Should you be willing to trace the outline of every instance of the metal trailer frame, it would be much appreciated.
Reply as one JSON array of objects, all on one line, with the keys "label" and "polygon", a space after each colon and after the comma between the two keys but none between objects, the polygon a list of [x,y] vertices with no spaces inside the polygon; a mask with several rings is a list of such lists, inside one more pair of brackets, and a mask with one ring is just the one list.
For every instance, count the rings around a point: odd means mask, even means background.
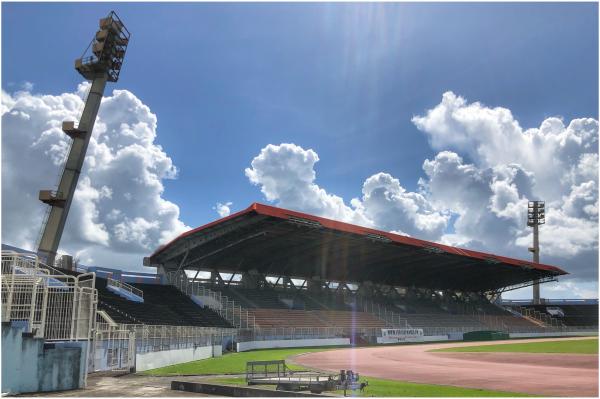
[{"label": "metal trailer frame", "polygon": [[354,390],[362,388],[359,382],[359,375],[349,370],[343,370],[338,374],[331,374],[315,372],[294,372],[290,370],[285,363],[285,360],[271,360],[269,361],[252,361],[246,363],[246,373],[245,380],[248,385],[276,385],[276,390],[291,391],[297,391],[308,390],[312,393],[319,393],[341,389],[345,391],[349,389]]}]

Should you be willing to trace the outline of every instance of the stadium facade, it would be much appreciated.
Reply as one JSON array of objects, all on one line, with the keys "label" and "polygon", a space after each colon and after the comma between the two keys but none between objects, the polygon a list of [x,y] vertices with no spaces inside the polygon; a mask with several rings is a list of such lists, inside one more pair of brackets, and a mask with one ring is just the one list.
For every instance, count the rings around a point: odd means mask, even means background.
[{"label": "stadium facade", "polygon": [[555,280],[566,272],[558,267],[453,247],[256,203],[240,212],[184,233],[143,260],[146,265],[157,267],[157,274],[132,273],[114,269],[78,267],[68,255],[55,260],[106,82],[117,82],[131,34],[113,11],[99,22],[99,28],[84,55],[75,61],[75,69],[92,84],[79,123],[64,121],[61,129],[73,140],[56,190],[41,190],[38,198],[48,206],[37,253],[10,249],[2,252],[2,392],[12,394],[85,388],[88,373],[111,371],[130,372],[218,356],[225,351],[241,351],[259,348],[375,344],[394,342],[460,340],[464,334],[491,330],[506,337],[598,334],[598,303],[523,304],[499,302],[502,291]]},{"label": "stadium facade", "polygon": [[[598,303],[566,303],[543,305],[500,302],[500,294],[509,289],[530,285],[535,281],[552,281],[567,273],[558,267],[457,248],[261,204],[253,204],[245,210],[184,233],[159,249],[143,261],[157,268],[157,274],[135,273],[113,269],[75,267],[69,262],[47,265],[33,254],[2,251],[3,355],[10,352],[21,366],[33,362],[45,376],[61,364],[78,377],[28,385],[7,368],[2,369],[2,382],[10,393],[44,391],[83,387],[87,373],[102,371],[137,371],[220,355],[224,352],[274,347],[353,345],[411,341],[461,340],[465,333],[494,330],[514,337],[598,334]],[[34,349],[21,352],[14,349],[27,346]]]}]

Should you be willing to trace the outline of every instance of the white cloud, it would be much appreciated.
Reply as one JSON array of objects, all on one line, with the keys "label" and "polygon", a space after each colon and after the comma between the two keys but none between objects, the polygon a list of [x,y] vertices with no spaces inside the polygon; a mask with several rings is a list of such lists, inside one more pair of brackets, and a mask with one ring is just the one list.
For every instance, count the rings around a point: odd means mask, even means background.
[{"label": "white cloud", "polygon": [[[552,299],[586,299],[597,298],[598,295],[597,282],[591,281],[580,281],[568,280],[566,281],[552,282],[541,285],[541,297]],[[507,292],[501,295],[503,299],[524,299],[531,298],[532,292],[532,287],[528,287]]]},{"label": "white cloud", "polygon": [[[111,95],[104,97],[89,146],[83,170],[70,211],[60,250],[77,255],[82,262],[110,267],[140,268],[142,258],[159,245],[189,228],[179,218],[179,207],[163,198],[163,180],[176,178],[177,170],[161,147],[154,142],[157,132],[157,119],[150,109],[128,90],[114,90]],[[37,200],[38,189],[53,188],[70,145],[70,140],[60,129],[63,120],[76,120],[83,106],[83,99],[90,84],[82,83],[75,92],[56,95],[35,95],[27,91],[21,91],[11,94],[2,91],[2,234],[3,242],[24,248],[33,249],[46,207]]]},{"label": "white cloud", "polygon": [[230,207],[234,203],[230,202],[227,202],[223,203],[217,202],[217,203],[213,209],[216,210],[220,217],[222,218],[230,215],[231,211]]},{"label": "white cloud", "polygon": [[29,92],[33,91],[34,85],[32,82],[26,81],[22,83],[22,89]]},{"label": "white cloud", "polygon": [[246,169],[246,175],[253,184],[259,185],[266,199],[275,203],[279,206],[370,227],[377,226],[384,229],[404,232],[406,234],[435,239],[439,238],[445,229],[449,217],[434,210],[428,200],[419,193],[409,192],[403,188],[398,180],[386,173],[378,173],[365,180],[362,190],[362,197],[352,199],[348,206],[341,197],[329,193],[315,183],[316,177],[315,164],[319,159],[317,153],[311,149],[306,150],[294,144],[284,143],[280,145],[268,145],[251,161],[251,168]]},{"label": "white cloud", "polygon": [[[448,91],[437,106],[413,118],[414,125],[427,136],[437,156],[423,161],[423,174],[417,191],[406,190],[398,179],[389,173],[379,172],[365,179],[357,197],[347,201],[317,184],[316,165],[320,158],[315,151],[292,144],[268,145],[254,158],[245,173],[251,183],[258,186],[267,200],[281,206],[365,226],[374,227],[431,240],[524,258],[531,241],[531,231],[525,226],[526,204],[529,199],[545,199],[547,204],[546,224],[541,229],[542,261],[563,266],[577,279],[590,279],[597,287],[598,240],[598,122],[590,118],[575,119],[566,124],[559,118],[547,118],[537,128],[523,129],[508,109],[469,102]],[[179,206],[163,198],[163,180],[176,178],[177,170],[161,147],[154,143],[157,132],[157,117],[137,97],[125,90],[116,90],[103,100],[63,239],[62,251],[74,254],[84,263],[127,268],[137,267],[148,252],[188,228],[179,218]],[[58,95],[34,95],[26,90],[10,94],[2,91],[2,242],[32,249],[46,207],[37,200],[38,189],[52,188],[69,147],[69,140],[60,129],[62,120],[76,120],[83,106],[83,99],[89,84],[83,83],[75,92]],[[231,214],[231,202],[216,203],[214,208],[221,217]],[[576,295],[587,295],[590,291],[576,291],[570,279],[552,291],[570,289]]]},{"label": "white cloud", "polygon": [[[505,251],[513,255],[523,254],[523,249],[531,245],[531,231],[525,225],[526,200],[541,199],[546,201],[546,224],[540,228],[542,261],[563,265],[576,278],[597,278],[598,250],[598,121],[590,118],[575,119],[566,125],[560,118],[550,117],[543,121],[539,128],[523,129],[507,108],[491,108],[476,102],[470,104],[463,98],[447,91],[440,103],[422,115],[413,117],[414,124],[426,134],[433,148],[441,151],[433,161],[425,160],[424,169],[429,178],[424,183],[430,191],[431,199],[439,206],[446,206],[459,216],[448,239],[479,240],[485,249]],[[456,154],[447,150],[454,150],[469,156],[473,163],[468,165]]]},{"label": "white cloud", "polygon": [[316,174],[314,167],[319,158],[316,152],[311,149],[306,150],[294,144],[285,143],[280,145],[268,145],[251,161],[251,167],[244,170],[251,183],[260,186],[262,192],[267,200],[277,202],[280,206],[341,220],[352,222],[363,225],[368,225],[372,223],[346,204],[342,198],[328,193],[315,183]]},{"label": "white cloud", "polygon": [[433,148],[437,150],[454,150],[469,156],[478,167],[490,167],[513,163],[534,174],[536,181],[536,190],[538,195],[549,200],[561,195],[574,183],[571,179],[563,180],[566,171],[570,177],[572,169],[579,169],[579,162],[590,162],[590,156],[597,156],[598,134],[598,121],[591,118],[574,119],[566,127],[562,120],[554,117],[548,118],[541,123],[540,127],[524,130],[514,118],[510,110],[501,107],[489,108],[478,102],[468,104],[465,99],[450,92],[445,92],[440,104],[427,111],[425,115],[412,117],[414,124],[427,135]]},{"label": "white cloud", "polygon": [[402,187],[398,179],[386,173],[379,173],[366,178],[362,190],[362,198],[353,200],[353,205],[378,228],[390,231],[401,231],[409,235],[425,239],[438,240],[446,229],[449,218],[448,214],[437,211],[425,196],[420,193],[410,192]]},{"label": "white cloud", "polygon": [[268,145],[254,158],[245,172],[251,182],[259,186],[266,199],[278,205],[331,218],[410,235],[421,238],[522,258],[530,257],[526,249],[531,245],[531,229],[526,226],[527,201],[541,198],[547,203],[546,224],[540,228],[542,262],[560,265],[573,274],[568,281],[591,279],[597,287],[598,240],[598,122],[590,118],[576,119],[565,125],[561,119],[552,117],[542,121],[539,128],[523,129],[507,108],[491,108],[476,102],[471,103],[449,91],[443,95],[441,103],[413,119],[414,125],[428,137],[432,147],[441,152],[423,163],[424,177],[420,179],[418,192],[407,191],[391,174],[381,172],[368,177],[363,184],[361,197],[352,199],[348,206],[343,198],[328,192],[317,184],[315,166],[319,159],[315,151],[292,144]]}]

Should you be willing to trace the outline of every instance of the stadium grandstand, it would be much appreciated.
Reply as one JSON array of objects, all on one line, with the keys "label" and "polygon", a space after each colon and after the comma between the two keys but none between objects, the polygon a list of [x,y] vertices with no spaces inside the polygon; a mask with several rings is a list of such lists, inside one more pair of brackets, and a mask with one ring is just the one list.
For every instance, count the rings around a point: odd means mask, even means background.
[{"label": "stadium grandstand", "polygon": [[[38,389],[16,386],[11,393],[84,387],[86,373],[98,371],[140,371],[171,364],[222,355],[223,351],[274,347],[354,345],[416,340],[426,341],[462,339],[464,333],[475,331],[502,331],[516,337],[553,335],[598,334],[597,303],[568,302],[537,305],[500,300],[503,291],[531,285],[535,281],[554,281],[567,273],[558,267],[457,248],[260,204],[252,204],[249,208],[180,235],[143,260],[146,265],[158,268],[156,275],[74,264],[69,256],[60,257],[49,267],[34,254],[3,245],[2,259],[2,294],[3,340],[15,339],[15,347],[26,341],[40,341],[39,353],[28,354],[42,359],[47,353],[46,347],[79,346],[80,361],[72,366],[80,370],[77,378]],[[39,368],[50,372],[53,368],[47,365]],[[48,358],[64,359],[65,354]]]},{"label": "stadium grandstand", "polygon": [[194,287],[206,287],[234,300],[252,320],[253,325],[237,326],[261,331],[280,328],[341,328],[372,341],[383,327],[421,328],[428,335],[441,335],[493,328],[506,331],[533,332],[562,327],[561,321],[551,315],[542,319],[534,314],[522,314],[515,308],[506,309],[496,301],[505,290],[529,286],[535,281],[554,281],[566,272],[557,267],[452,247],[260,204],[253,204],[247,209],[185,233],[159,249],[145,260],[146,264],[156,266],[169,282],[187,292]]},{"label": "stadium grandstand", "polygon": [[98,29],[81,57],[75,60],[75,69],[91,84],[78,121],[64,120],[61,129],[71,140],[57,187],[41,190],[37,198],[47,206],[35,252],[2,245],[1,279],[2,327],[2,395],[66,390],[86,387],[88,373],[141,371],[223,355],[223,351],[243,351],[261,348],[376,344],[395,342],[461,340],[466,333],[480,331],[509,333],[511,337],[598,335],[598,304],[566,302],[541,304],[504,302],[500,298],[505,291],[552,281],[567,273],[558,267],[463,249],[256,203],[246,209],[180,235],[144,259],[144,265],[157,268],[154,274],[75,264],[71,256],[57,253],[107,82],[118,81],[131,34],[114,11],[99,20]]}]

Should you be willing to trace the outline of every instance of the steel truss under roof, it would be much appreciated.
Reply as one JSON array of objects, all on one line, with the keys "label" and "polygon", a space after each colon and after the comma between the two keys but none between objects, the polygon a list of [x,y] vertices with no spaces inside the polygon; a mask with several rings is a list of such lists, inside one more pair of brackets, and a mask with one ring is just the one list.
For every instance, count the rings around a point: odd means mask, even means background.
[{"label": "steel truss under roof", "polygon": [[506,287],[523,284],[538,279],[547,281],[568,273],[558,267],[453,247],[270,206],[256,203],[244,210],[187,232],[156,250],[145,262],[149,265],[162,265],[166,271],[181,269],[197,269],[241,273],[254,270],[262,274],[274,274],[306,279],[317,278],[345,282],[370,282],[395,286],[455,290],[476,292],[498,290]]}]

